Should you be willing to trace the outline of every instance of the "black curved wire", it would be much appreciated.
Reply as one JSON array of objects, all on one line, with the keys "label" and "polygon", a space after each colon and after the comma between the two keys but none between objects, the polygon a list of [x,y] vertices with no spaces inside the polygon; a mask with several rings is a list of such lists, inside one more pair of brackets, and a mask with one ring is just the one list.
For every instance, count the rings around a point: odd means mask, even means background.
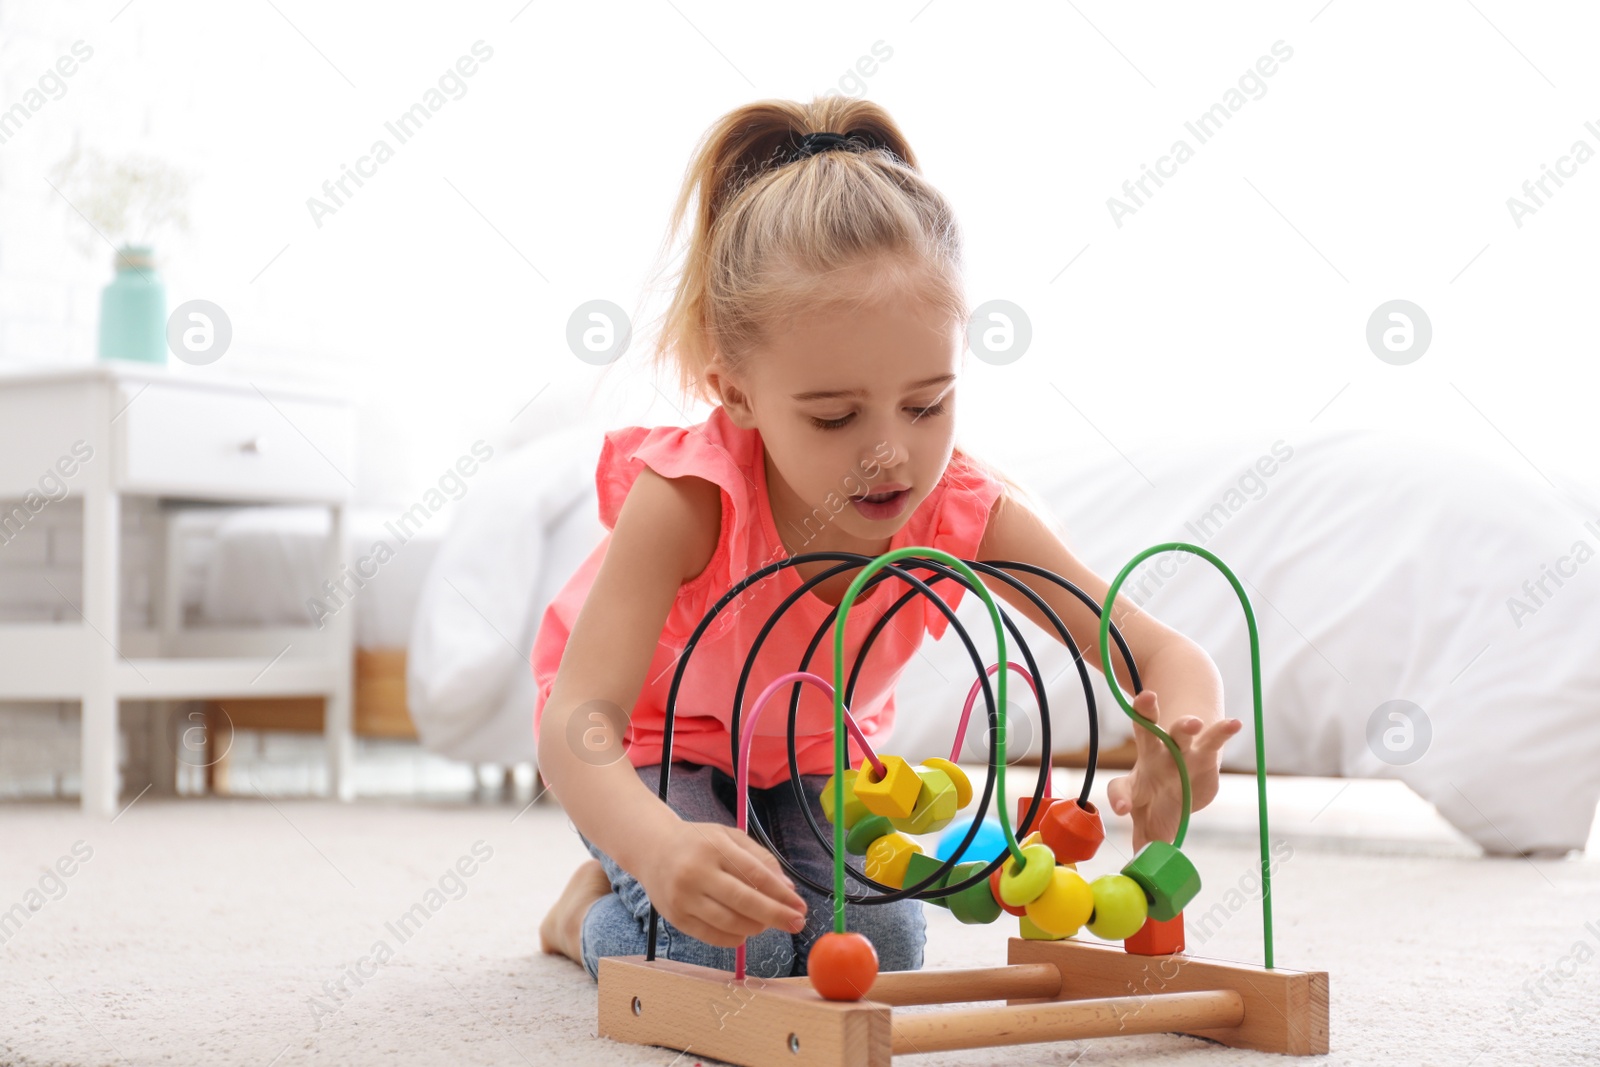
[{"label": "black curved wire", "polygon": [[[912,896],[925,900],[961,892],[987,877],[1005,858],[1004,852],[964,881],[932,889],[941,877],[964,859],[982,821],[987,817],[993,784],[990,776],[965,836],[949,858],[919,883],[896,890],[846,866],[847,877],[883,891],[882,895],[870,897],[845,896],[848,902],[870,904],[889,903]],[[1081,654],[1058,615],[1031,588],[999,568],[1008,565],[1037,571],[1032,565],[965,561],[976,572],[998,578],[1023,592],[1053,624],[1074,657],[1085,694],[1090,723],[1090,765],[1080,799],[1086,800],[1093,781],[1093,762],[1098,750],[1098,724],[1093,692]],[[797,680],[791,699],[787,734],[791,787],[812,833],[831,858],[834,849],[830,837],[817,822],[799,784],[800,775],[794,744],[800,684]],[[941,599],[936,599],[966,645],[983,681],[991,731],[989,767],[995,766],[997,723],[986,671],[968,636]],[[872,642],[890,617],[922,589],[910,589],[871,630],[857,653],[844,703],[850,705],[855,683]],[[773,845],[756,814],[750,822],[758,837],[791,873],[821,893],[831,894],[833,887],[820,885],[794,868]],[[970,592],[971,584],[959,572],[933,561],[908,556],[899,563],[942,572],[928,582],[929,586],[947,577],[960,581]],[[1049,770],[1048,761],[1042,760],[1039,780],[1017,834],[1025,836],[1040,805]],[[1028,645],[1003,607],[997,607],[1033,678],[1040,673]],[[1041,746],[1044,752],[1051,751],[1051,730],[1045,686],[1040,687]],[[813,653],[837,616],[836,608],[818,629],[798,669],[807,670]],[[1045,570],[1042,575],[1071,590],[1099,616],[1099,605],[1071,583]],[[1119,648],[1131,664],[1131,655],[1120,632],[1113,627]],[[1131,672],[1135,693],[1140,688],[1136,672]]]},{"label": "black curved wire", "polygon": [[[668,790],[677,693],[695,647],[714,619],[748,587],[784,569],[804,563],[838,560],[842,563],[804,582],[769,615],[747,656],[736,691],[730,731],[735,777],[739,761],[738,728],[744,694],[756,657],[768,634],[791,605],[823,580],[872,562],[875,557],[843,552],[794,555],[757,570],[728,590],[706,613],[686,643],[674,673],[665,711],[658,795],[665,803]],[[932,591],[931,584],[953,577],[970,591],[972,587],[964,576],[936,560],[908,556],[898,562],[937,573],[927,584],[894,565],[885,565],[869,579],[865,589],[893,576],[912,586],[871,630],[856,657],[844,700],[848,706],[869,648],[895,613],[920,593],[940,608],[971,656],[982,686],[990,728],[989,767],[997,763],[998,717],[989,675],[971,639],[947,603]],[[1081,652],[1057,614],[1029,587],[1001,569],[1020,570],[1050,580],[1072,593],[1099,617],[1100,605],[1069,581],[1041,567],[1013,561],[963,561],[976,572],[999,578],[1027,596],[1056,629],[1072,655],[1084,687],[1090,728],[1089,762],[1080,800],[1087,801],[1098,747],[1098,717]],[[1004,769],[986,777],[984,791],[965,837],[949,858],[918,884],[897,889],[878,883],[846,865],[848,875],[883,892],[877,895],[845,898],[856,904],[888,903],[926,892],[940,898],[961,892],[989,876],[1007,857],[1004,851],[968,879],[956,885],[929,889],[962,859],[986,817],[996,778]],[[801,787],[794,742],[801,683],[794,683],[788,720],[787,744],[792,787],[814,836],[832,857],[832,844],[819,827]],[[771,842],[752,804],[747,813],[747,823],[790,873],[822,893],[832,893],[832,886],[820,886],[794,867]],[[1008,613],[996,607],[1035,679],[1040,676],[1030,650]],[[1049,760],[1042,760],[1040,777],[1019,831],[1025,833],[1038,809],[1049,772]],[[1135,695],[1141,688],[1132,654],[1120,632],[1113,624],[1109,629],[1125,659]],[[838,614],[835,605],[812,639],[799,669],[804,670]],[[1050,729],[1045,687],[1039,686],[1041,742],[1048,754]],[[655,959],[659,914],[652,902],[645,959]]]}]

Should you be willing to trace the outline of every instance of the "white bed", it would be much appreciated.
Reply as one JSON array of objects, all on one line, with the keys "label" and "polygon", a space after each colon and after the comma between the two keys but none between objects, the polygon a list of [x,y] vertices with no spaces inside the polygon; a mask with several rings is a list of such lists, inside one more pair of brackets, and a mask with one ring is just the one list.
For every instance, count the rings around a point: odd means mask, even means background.
[{"label": "white bed", "polygon": [[[330,520],[325,507],[259,507],[185,508],[174,513],[175,535],[182,539],[181,599],[187,625],[297,625],[312,623],[317,616],[308,601],[316,598],[333,607],[321,584],[340,576],[327,574],[322,555]],[[406,647],[426,576],[441,543],[441,528],[422,527],[348,600],[355,619],[354,640],[358,648],[395,649]],[[351,509],[345,554],[348,564],[370,554],[378,539],[393,545],[397,539],[383,527],[399,509],[359,507]]]},{"label": "white bed", "polygon": [[[1600,564],[1549,590],[1533,614],[1514,619],[1506,602],[1581,541],[1600,543],[1593,502],[1563,480],[1561,495],[1534,477],[1401,435],[1331,432],[1282,443],[1238,438],[1180,449],[1146,450],[1096,463],[1039,462],[1027,479],[1081,557],[1109,580],[1136,552],[1168,539],[1199,543],[1236,570],[1253,603],[1260,634],[1268,768],[1278,773],[1400,778],[1488,852],[1561,851],[1584,846],[1600,795]],[[528,651],[543,608],[601,536],[592,477],[602,429],[578,426],[512,451],[461,506],[421,591],[409,649],[407,697],[424,744],[454,758],[505,763],[534,759]],[[1248,649],[1243,614],[1227,581],[1196,556],[1171,554],[1147,561],[1123,589],[1157,616],[1204,645],[1223,670],[1230,716],[1251,719]],[[898,691],[894,749],[912,757],[945,749],[973,674],[960,643],[951,633],[912,662]],[[1088,741],[1080,684],[1063,647],[1019,620],[1048,680],[1056,752],[1079,749]],[[1127,737],[1131,726],[1094,675],[1105,743]],[[982,602],[965,596],[958,614],[984,650]],[[1253,767],[1253,741],[1247,729],[1225,753],[1229,768]],[[1038,746],[1037,733],[1019,725],[1013,741]],[[973,731],[970,752],[980,755],[981,731]]]}]

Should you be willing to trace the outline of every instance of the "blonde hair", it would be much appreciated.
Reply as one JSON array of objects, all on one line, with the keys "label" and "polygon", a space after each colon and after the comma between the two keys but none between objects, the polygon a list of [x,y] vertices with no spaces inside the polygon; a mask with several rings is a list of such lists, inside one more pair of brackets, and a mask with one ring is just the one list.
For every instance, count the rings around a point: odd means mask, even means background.
[{"label": "blonde hair", "polygon": [[[965,324],[970,316],[962,276],[962,240],[951,204],[923,176],[907,139],[888,113],[875,102],[836,95],[817,97],[809,103],[769,99],[737,107],[708,128],[690,159],[664,242],[665,252],[691,217],[683,263],[650,356],[655,369],[674,377],[683,396],[715,403],[704,375],[717,357],[730,370],[793,317],[831,306],[865,303],[887,288],[911,288],[951,325]],[[806,133],[845,134],[848,145],[796,159],[792,155]],[[1013,481],[958,446],[954,452],[996,477],[1016,495],[1031,496]]]}]

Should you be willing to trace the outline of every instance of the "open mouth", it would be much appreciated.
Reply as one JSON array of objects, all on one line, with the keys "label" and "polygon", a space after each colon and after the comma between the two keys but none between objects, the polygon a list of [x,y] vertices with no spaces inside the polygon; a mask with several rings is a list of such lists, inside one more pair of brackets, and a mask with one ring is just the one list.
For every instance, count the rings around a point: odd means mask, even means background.
[{"label": "open mouth", "polygon": [[883,521],[896,518],[904,511],[908,504],[910,493],[910,487],[899,486],[894,488],[882,489],[871,493],[851,496],[851,501],[857,511],[867,518],[876,521]]}]

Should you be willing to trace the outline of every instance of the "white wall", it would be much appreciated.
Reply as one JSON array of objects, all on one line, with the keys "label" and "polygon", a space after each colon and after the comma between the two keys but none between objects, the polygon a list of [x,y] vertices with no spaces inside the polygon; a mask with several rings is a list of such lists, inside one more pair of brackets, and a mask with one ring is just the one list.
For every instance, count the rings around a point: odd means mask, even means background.
[{"label": "white wall", "polygon": [[[640,370],[645,338],[605,377],[565,349],[567,316],[590,298],[636,308],[695,138],[724,110],[762,96],[803,97],[835,87],[883,102],[907,130],[927,172],[955,201],[968,238],[971,297],[1014,301],[1032,319],[1033,348],[1009,366],[973,362],[963,398],[965,443],[1020,468],[1245,428],[1271,439],[1338,425],[1405,425],[1538,476],[1558,469],[1593,485],[1599,376],[1592,327],[1600,160],[1584,164],[1519,227],[1506,203],[1581,140],[1600,151],[1600,105],[1591,53],[1600,19],[1591,5],[1280,3],[1188,5],[888,3],[359,4],[0,0],[0,108],[10,108],[80,39],[95,55],[0,147],[0,365],[91,359],[99,288],[110,276],[107,246],[85,259],[68,246],[85,228],[43,178],[71,146],[159,155],[196,173],[190,235],[162,244],[170,304],[203,296],[228,310],[236,340],[215,373],[330,379],[363,401],[360,495],[368,503],[409,501],[476,437],[503,443],[585,413],[617,423],[678,421]],[[320,228],[306,205],[480,39],[494,56]],[[1369,314],[1394,297],[1416,301],[1432,319],[1432,348],[1407,367],[1380,362],[1363,337]],[[1281,41],[1293,52],[1204,145],[1185,129]],[[1119,227],[1107,204],[1182,137],[1195,155]]]},{"label": "white wall", "polygon": [[[85,261],[62,246],[79,222],[42,181],[43,171],[72,145],[156,153],[198,173],[190,237],[163,247],[171,303],[202,295],[230,311],[237,340],[217,372],[320,375],[349,383],[366,401],[361,489],[366,500],[408,500],[437,464],[480,435],[528,433],[601,386],[604,418],[674,421],[628,359],[606,379],[564,350],[564,322],[579,302],[602,296],[634,310],[693,141],[719,113],[746,100],[844,89],[882,101],[906,128],[927,171],[955,200],[968,236],[972,297],[1013,300],[1033,319],[1033,350],[1005,368],[974,363],[965,398],[969,444],[1003,459],[1052,443],[1097,455],[1153,435],[1185,436],[1238,425],[1410,424],[1540,468],[1583,460],[1597,379],[1589,322],[1600,162],[1582,168],[1518,229],[1505,202],[1581,137],[1600,150],[1589,44],[1600,20],[1587,6],[1417,4],[1382,10],[1350,2],[1124,9],[1115,5],[816,4],[787,9],[728,4],[362,4],[32,3],[0,4],[0,103],[11,104],[77,39],[95,55],[0,151],[0,362],[79,361],[92,351],[97,288],[110,273],[108,248]],[[305,205],[479,39],[494,57],[320,229]],[[1432,350],[1406,368],[1380,363],[1363,343],[1367,315],[1396,296],[1420,303],[1434,322]],[[1281,39],[1293,53],[1207,144],[1184,130]],[[1196,154],[1119,229],[1106,203],[1183,136]],[[890,56],[854,82],[846,72],[875,49]]]}]

